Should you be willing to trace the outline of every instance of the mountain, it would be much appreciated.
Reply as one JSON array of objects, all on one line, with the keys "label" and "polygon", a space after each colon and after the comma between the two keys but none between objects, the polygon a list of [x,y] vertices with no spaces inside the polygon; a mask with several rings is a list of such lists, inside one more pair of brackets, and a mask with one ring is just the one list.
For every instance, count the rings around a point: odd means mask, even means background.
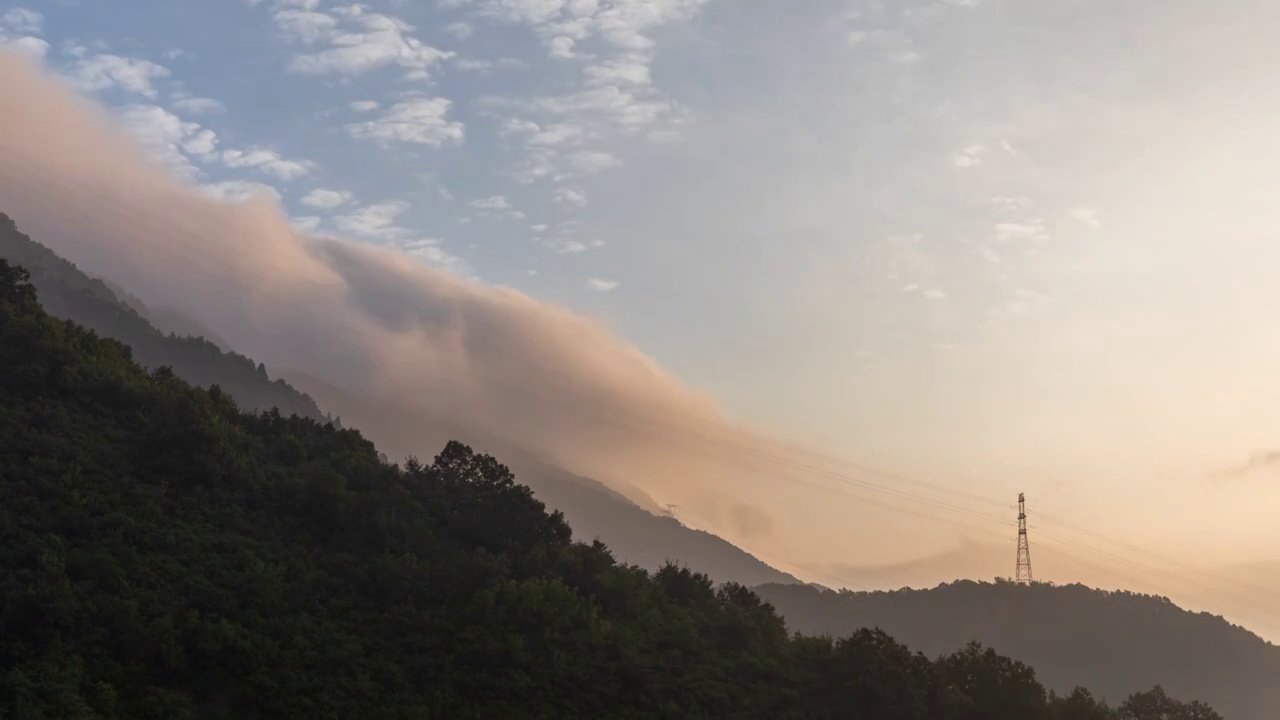
[{"label": "mountain", "polygon": [[591,478],[570,473],[528,451],[507,442],[450,425],[448,418],[434,418],[427,424],[416,418],[398,418],[378,404],[304,373],[285,372],[291,382],[373,438],[394,457],[407,457],[421,452],[423,447],[438,447],[451,438],[461,438],[474,445],[482,445],[503,456],[540,501],[564,514],[579,540],[598,539],[608,545],[620,560],[654,571],[669,561],[698,569],[718,582],[732,581],[750,585],[769,583],[799,583],[798,579],[771,566],[714,534],[686,527],[674,519],[661,515],[662,509],[640,489],[631,485],[613,488]]},{"label": "mountain", "polygon": [[[222,350],[226,343],[205,339],[213,334],[170,311],[157,312],[146,307],[142,301],[103,280],[90,277],[71,263],[20,232],[11,218],[0,212],[0,257],[27,268],[48,312],[56,317],[72,321],[130,346],[135,360],[147,367],[170,366],[179,377],[199,386],[218,385],[246,408],[257,410],[279,409],[282,414],[295,414],[318,420],[328,420],[313,400],[280,379],[272,381],[263,365],[243,356]],[[194,337],[162,332],[147,317],[162,317],[165,327],[200,332],[205,336]]]},{"label": "mountain", "polygon": [[388,465],[358,432],[276,412],[245,414],[221,388],[195,389],[164,368],[149,373],[133,361],[128,347],[45,314],[25,271],[0,259],[0,498],[0,718],[46,719],[413,718],[869,718],[877,720],[1142,720],[1219,717],[1204,707],[1171,700],[1158,686],[1130,698],[1114,713],[1080,690],[1063,699],[1047,693],[1030,667],[973,644],[934,662],[878,631],[860,631],[840,641],[791,635],[772,607],[738,583],[716,588],[706,576],[668,564],[653,574],[617,563],[603,544],[575,544],[561,514],[552,514],[496,460],[451,441],[431,464]]},{"label": "mountain", "polygon": [[[631,499],[597,481],[570,473],[549,464],[504,452],[522,479],[547,506],[563,512],[579,540],[600,540],[610,547],[621,561],[654,571],[670,561],[693,568],[720,582],[732,581],[748,585],[771,583],[801,583],[794,576],[776,569],[714,534],[686,527],[673,517],[661,516],[640,507]],[[644,492],[634,487],[628,495],[641,498]],[[649,500],[656,511],[656,504]]]},{"label": "mountain", "polygon": [[1062,692],[1081,685],[1103,698],[1116,699],[1157,682],[1175,696],[1203,698],[1233,720],[1272,720],[1280,716],[1280,648],[1219,617],[1182,610],[1164,598],[1121,592],[1105,592],[1078,585],[1020,585],[1004,581],[985,583],[961,581],[930,589],[864,593],[830,591],[801,586],[769,585],[755,590],[778,609],[790,627],[801,632],[843,635],[863,627],[877,627],[930,656],[953,652],[973,639],[1034,667],[1047,686]]}]

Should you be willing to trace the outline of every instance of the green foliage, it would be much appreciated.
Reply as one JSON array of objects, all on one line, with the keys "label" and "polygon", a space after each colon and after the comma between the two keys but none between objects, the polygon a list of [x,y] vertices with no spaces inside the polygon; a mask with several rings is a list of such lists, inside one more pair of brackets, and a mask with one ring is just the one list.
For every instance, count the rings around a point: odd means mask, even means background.
[{"label": "green foliage", "polygon": [[879,631],[862,630],[843,640],[791,636],[773,607],[739,584],[716,587],[706,576],[670,564],[653,573],[616,563],[603,544],[575,544],[562,517],[549,513],[497,460],[454,442],[429,464],[387,465],[357,432],[278,412],[246,415],[220,388],[194,389],[163,367],[150,373],[134,363],[126,347],[44,313],[23,272],[0,260],[0,584],[0,717],[18,720],[237,718],[855,718],[898,720],[1115,717],[1065,714],[1075,707],[1047,696],[1029,668],[974,645],[934,663]]},{"label": "green foliage", "polygon": [[[75,266],[20,232],[9,217],[0,212],[0,257],[26,268],[47,312],[56,317],[73,321],[105,337],[115,339],[129,346],[134,359],[146,368],[169,367],[180,377],[193,384],[207,387],[218,385],[247,409],[263,411],[276,407],[284,414],[296,414],[322,421],[327,419],[312,399],[281,380],[270,381],[264,365],[232,352],[225,352],[210,339],[161,332],[153,326],[142,303],[119,288],[87,275]],[[188,329],[195,324],[188,321],[180,325]]]}]

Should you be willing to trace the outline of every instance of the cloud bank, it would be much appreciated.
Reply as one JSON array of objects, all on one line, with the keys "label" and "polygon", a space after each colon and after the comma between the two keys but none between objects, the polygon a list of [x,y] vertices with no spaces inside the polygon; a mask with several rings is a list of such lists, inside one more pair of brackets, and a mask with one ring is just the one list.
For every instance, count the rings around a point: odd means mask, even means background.
[{"label": "cloud bank", "polygon": [[677,502],[733,536],[776,536],[779,524],[759,509],[725,495],[743,496],[753,476],[763,481],[768,472],[739,448],[759,445],[750,434],[726,421],[709,399],[681,385],[646,356],[593,321],[515,291],[461,279],[389,247],[300,234],[269,194],[232,205],[182,182],[146,154],[104,111],[76,94],[70,86],[16,55],[0,57],[0,88],[10,101],[0,119],[0,201],[24,231],[89,272],[117,281],[149,303],[169,306],[210,328],[233,347],[285,374],[396,457],[432,455],[449,436],[482,446],[523,448],[581,474],[636,483],[664,501]]}]

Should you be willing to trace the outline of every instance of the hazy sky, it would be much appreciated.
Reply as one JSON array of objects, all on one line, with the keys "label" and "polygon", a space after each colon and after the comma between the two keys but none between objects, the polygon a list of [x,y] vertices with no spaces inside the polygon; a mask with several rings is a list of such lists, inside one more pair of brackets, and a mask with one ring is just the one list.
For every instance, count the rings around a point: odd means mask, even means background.
[{"label": "hazy sky", "polygon": [[[1116,551],[1154,566],[1168,559],[1215,566],[1280,560],[1280,422],[1280,282],[1280,133],[1280,49],[1273,40],[1280,4],[1258,0],[946,0],[939,2],[703,0],[382,0],[359,6],[316,0],[133,0],[127,3],[51,0],[0,11],[0,38],[43,60],[113,112],[174,172],[233,202],[259,191],[276,194],[298,229],[402,248],[423,261],[597,317],[734,418],[883,470],[1007,503],[1024,490],[1036,512],[1160,553],[1160,559]],[[909,560],[925,551],[920,542],[884,547],[886,525],[846,526],[852,500],[794,488],[754,491],[755,503],[775,509],[796,534],[790,545],[751,549],[784,554],[792,570],[814,557],[856,565]],[[939,553],[969,539],[998,540],[1007,528],[984,518],[958,516],[972,527],[923,530]],[[990,514],[1007,509],[914,485],[909,492]],[[954,518],[952,509],[881,498],[925,513]]]}]

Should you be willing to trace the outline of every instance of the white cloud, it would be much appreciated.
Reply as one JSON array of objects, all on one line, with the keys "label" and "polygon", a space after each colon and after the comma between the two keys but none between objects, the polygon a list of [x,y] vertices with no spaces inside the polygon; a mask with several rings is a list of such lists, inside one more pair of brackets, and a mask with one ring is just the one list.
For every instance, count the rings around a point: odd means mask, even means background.
[{"label": "white cloud", "polygon": [[931,289],[923,292],[922,295],[926,298],[932,300],[940,300],[944,299],[948,296],[944,291],[936,289]]},{"label": "white cloud", "polygon": [[11,49],[37,60],[43,59],[47,54],[50,47],[49,43],[40,38],[31,36],[23,36],[15,38],[6,38],[0,34],[0,48]]},{"label": "white cloud", "polygon": [[561,240],[551,245],[556,252],[563,254],[575,254],[587,251],[587,245],[581,241],[569,239],[567,240]]},{"label": "white cloud", "polygon": [[505,197],[501,196],[491,196],[491,197],[475,200],[468,203],[473,207],[484,209],[495,209],[506,210],[512,207]]},{"label": "white cloud", "polygon": [[356,209],[350,213],[334,216],[333,223],[340,231],[367,238],[387,240],[401,239],[409,232],[397,224],[396,219],[409,209],[409,205],[402,201],[388,201]]},{"label": "white cloud", "polygon": [[578,207],[582,207],[587,205],[588,201],[584,194],[576,190],[565,187],[556,188],[554,195],[555,202],[562,204]]},{"label": "white cloud", "polygon": [[534,232],[542,232],[548,229],[548,225],[544,224],[535,224],[530,226],[530,230]]},{"label": "white cloud", "polygon": [[284,181],[293,180],[308,175],[317,168],[314,162],[303,160],[291,160],[281,157],[277,152],[260,148],[245,151],[236,149],[223,151],[220,158],[226,166],[234,168],[252,168]]},{"label": "white cloud", "polygon": [[576,55],[574,50],[575,44],[574,39],[566,36],[557,36],[550,39],[547,44],[550,56],[559,59],[573,59]]},{"label": "white cloud", "polygon": [[228,203],[241,203],[254,198],[263,197],[269,197],[276,200],[280,199],[280,194],[274,187],[258,182],[238,180],[232,180],[200,186],[202,190],[211,196]]},{"label": "white cloud", "polygon": [[1017,223],[1013,222],[997,223],[994,227],[995,236],[997,240],[1004,241],[1029,240],[1046,240],[1050,237],[1042,220],[1033,220],[1026,223]]},{"label": "white cloud", "polygon": [[1000,208],[1006,210],[1017,210],[1029,207],[1032,203],[1031,199],[1025,196],[997,196],[992,198],[990,202]]},{"label": "white cloud", "polygon": [[1075,219],[1085,224],[1093,229],[1098,229],[1101,225],[1097,218],[1097,209],[1088,207],[1078,207],[1070,210],[1070,215]]},{"label": "white cloud", "polygon": [[349,108],[357,112],[370,112],[379,108],[381,106],[377,101],[368,100],[364,101],[354,101],[349,104]]},{"label": "white cloud", "polygon": [[445,251],[441,246],[441,241],[433,237],[400,242],[401,249],[407,254],[420,259],[432,265],[466,276],[470,276],[472,271],[468,264],[462,259]]},{"label": "white cloud", "polygon": [[337,25],[337,19],[325,13],[302,10],[285,10],[276,13],[274,19],[282,35],[287,39],[307,44],[312,44],[328,38],[335,32]]},{"label": "white cloud", "polygon": [[133,105],[119,109],[118,116],[123,125],[137,138],[149,155],[172,169],[177,175],[186,179],[199,178],[200,172],[192,162],[189,156],[204,158],[211,157],[217,143],[216,133],[193,122],[187,122],[165,109],[155,105]]},{"label": "white cloud", "polygon": [[327,49],[296,55],[288,66],[290,70],[303,74],[357,76],[377,69],[396,66],[405,69],[407,79],[422,80],[428,79],[430,69],[441,61],[453,57],[454,53],[440,50],[425,44],[411,35],[415,28],[400,18],[370,11],[363,5],[349,5],[334,9],[330,14],[316,13],[327,20],[307,19],[300,27],[289,25],[281,28],[287,36],[305,44],[328,43]]},{"label": "white cloud", "polygon": [[472,35],[475,29],[469,24],[464,22],[456,22],[444,27],[445,31],[449,33],[459,40],[463,40]]},{"label": "white cloud", "polygon": [[333,190],[318,188],[312,190],[300,199],[301,203],[309,207],[320,209],[333,209],[349,202],[353,197],[350,192],[342,190]]},{"label": "white cloud", "polygon": [[590,66],[584,69],[584,74],[591,85],[618,85],[622,84],[639,85],[651,85],[651,79],[649,66],[645,58],[633,55],[613,59],[598,65]]},{"label": "white cloud", "polygon": [[193,114],[205,114],[215,112],[220,112],[226,109],[224,104],[214,99],[201,97],[183,97],[173,101],[172,104],[176,109]]},{"label": "white cloud", "polygon": [[955,166],[960,167],[970,167],[982,164],[982,157],[986,149],[984,146],[975,144],[970,146],[953,156],[952,161]]},{"label": "white cloud", "polygon": [[512,118],[505,123],[501,131],[501,135],[524,135],[529,145],[540,146],[557,146],[576,145],[582,142],[586,135],[586,131],[582,126],[571,123],[551,123],[545,126],[541,126],[536,123],[518,118]]},{"label": "white cloud", "polygon": [[420,98],[397,103],[376,120],[346,125],[347,133],[354,138],[372,140],[385,143],[396,142],[423,144],[438,147],[443,145],[461,143],[464,137],[464,127],[462,123],[446,119],[452,102],[443,98]]},{"label": "white cloud", "polygon": [[289,219],[293,227],[303,232],[309,233],[313,233],[318,230],[322,223],[322,219],[318,216],[300,216]]},{"label": "white cloud", "polygon": [[568,159],[570,165],[574,170],[586,174],[595,173],[621,165],[621,161],[607,153],[596,151],[579,151],[570,155]]},{"label": "white cloud", "polygon": [[0,26],[11,32],[18,33],[38,33],[42,32],[44,21],[43,15],[37,11],[20,7],[13,7],[0,16]]},{"label": "white cloud", "polygon": [[158,94],[154,87],[154,81],[167,77],[170,73],[168,69],[145,59],[129,58],[111,54],[98,54],[77,61],[71,69],[72,80],[85,92],[96,92],[114,88],[152,98]]},{"label": "white cloud", "polygon": [[621,285],[616,281],[595,278],[591,278],[584,284],[588,289],[600,292],[606,292],[614,290]]}]

